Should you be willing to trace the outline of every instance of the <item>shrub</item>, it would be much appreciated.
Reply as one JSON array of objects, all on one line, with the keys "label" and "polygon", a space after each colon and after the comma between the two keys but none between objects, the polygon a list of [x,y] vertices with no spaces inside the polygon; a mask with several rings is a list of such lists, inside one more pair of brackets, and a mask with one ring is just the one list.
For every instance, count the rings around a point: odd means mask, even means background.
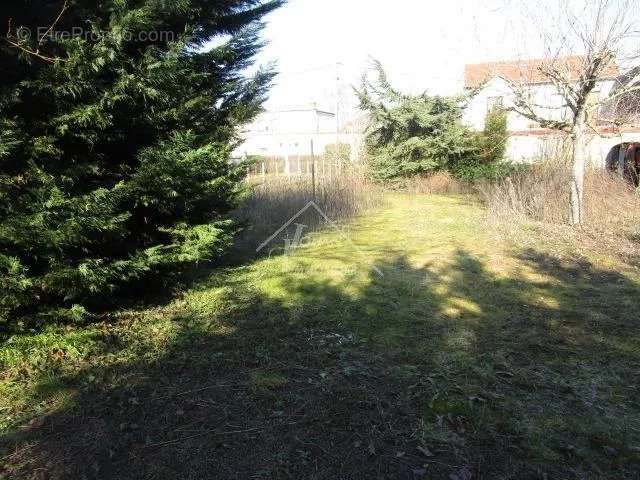
[{"label": "shrub", "polygon": [[568,189],[570,174],[568,166],[563,163],[557,163],[550,161],[535,163],[528,168],[523,168],[504,178],[497,181],[478,182],[478,189],[486,205],[490,216],[496,218],[528,218],[541,221],[560,223],[567,220]]},{"label": "shrub", "polygon": [[[561,157],[545,158],[528,168],[522,168],[500,181],[479,183],[478,189],[487,207],[489,218],[511,221],[527,219],[556,224],[569,223],[569,215],[567,209],[571,172],[568,157]],[[605,170],[593,169],[587,171],[584,202],[587,214],[585,226],[596,230],[610,232],[614,235],[630,235],[637,231],[640,220],[640,198],[631,184],[616,174]]]},{"label": "shrub", "polygon": [[507,116],[505,111],[499,108],[495,108],[487,112],[484,130],[480,132],[470,132],[468,137],[470,146],[468,154],[456,159],[450,163],[449,168],[456,178],[465,181],[473,181],[485,179],[492,180],[498,180],[504,178],[513,172],[517,168],[504,160],[506,151],[508,137],[507,126]]},{"label": "shrub", "polygon": [[385,181],[438,171],[470,154],[473,148],[469,141],[469,131],[460,124],[462,113],[462,98],[454,97],[431,96],[426,94],[412,96],[401,93],[392,88],[380,63],[375,61],[374,65],[377,71],[377,80],[374,85],[364,79],[361,89],[356,91],[360,102],[360,108],[369,113],[370,120],[365,139],[366,155],[373,178]]},{"label": "shrub", "polygon": [[479,137],[479,147],[480,149],[479,156],[485,164],[495,164],[504,161],[507,145],[508,136],[507,125],[507,114],[505,110],[499,107],[495,107],[488,111],[485,120],[485,126],[483,131]]},{"label": "shrub", "polygon": [[325,147],[325,157],[332,159],[341,163],[341,164],[345,164],[350,161],[351,157],[351,145],[343,143],[338,144],[330,144]]}]

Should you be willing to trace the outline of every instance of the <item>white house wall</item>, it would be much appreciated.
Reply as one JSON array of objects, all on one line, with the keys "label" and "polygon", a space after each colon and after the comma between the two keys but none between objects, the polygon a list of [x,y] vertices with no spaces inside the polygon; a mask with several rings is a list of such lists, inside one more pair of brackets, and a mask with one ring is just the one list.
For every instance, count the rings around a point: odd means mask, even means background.
[{"label": "white house wall", "polygon": [[[317,134],[311,133],[276,133],[274,134],[254,134],[247,138],[243,144],[234,151],[234,156],[241,157],[248,155],[275,156],[279,157],[294,156],[306,156],[311,154],[311,142],[313,139],[313,150],[315,155],[322,155],[327,147],[336,143],[336,133],[321,133]],[[351,154],[352,160],[356,159],[361,147],[362,135],[350,133],[349,134],[341,133],[338,138],[340,143],[350,144],[351,150]]]},{"label": "white house wall", "polygon": [[[470,101],[463,115],[463,122],[470,127],[478,131],[484,128],[485,120],[491,100],[500,97],[504,100],[503,106],[508,109],[513,106],[514,98],[513,92],[507,83],[501,77],[495,77],[484,85]],[[542,117],[557,120],[567,118],[567,113],[563,98],[558,93],[556,88],[551,84],[535,84],[526,87],[528,95],[530,95],[531,103],[538,106],[534,108],[535,113]],[[520,132],[539,127],[535,122],[510,110],[508,114],[507,129],[511,132]],[[611,79],[597,83],[595,92],[600,100],[608,96],[614,83]]]},{"label": "white house wall", "polygon": [[[530,162],[542,156],[553,144],[558,142],[561,137],[556,134],[541,135],[534,130],[541,128],[535,122],[512,111],[508,111],[507,118],[507,129],[510,133],[506,154],[508,159],[515,162]],[[463,123],[477,131],[484,130],[486,115],[490,106],[499,96],[503,98],[503,107],[508,108],[513,106],[514,96],[510,87],[501,77],[494,77],[485,84],[470,101],[463,114]],[[558,120],[567,118],[567,111],[562,98],[552,84],[537,84],[526,87],[532,104],[539,105],[533,109],[540,117]],[[611,147],[612,140],[608,139],[595,138],[590,142],[589,149],[592,165],[604,165],[604,160]],[[612,80],[597,82],[595,92],[600,99],[606,98],[614,84]]]},{"label": "white house wall", "polygon": [[331,113],[310,109],[271,112],[265,112],[258,116],[255,121],[246,127],[242,135],[244,139],[241,145],[234,150],[233,156],[238,158],[250,155],[257,155],[273,157],[304,156],[311,154],[311,142],[313,139],[313,148],[316,155],[323,154],[327,146],[335,144],[336,140],[350,145],[352,161],[358,158],[362,141],[362,134],[341,132],[336,136],[335,116]]},{"label": "white house wall", "polygon": [[295,132],[299,133],[304,132],[328,132],[335,131],[335,118],[333,114],[314,110],[291,110],[287,111],[265,112],[257,117],[247,128],[247,133],[270,133]]}]

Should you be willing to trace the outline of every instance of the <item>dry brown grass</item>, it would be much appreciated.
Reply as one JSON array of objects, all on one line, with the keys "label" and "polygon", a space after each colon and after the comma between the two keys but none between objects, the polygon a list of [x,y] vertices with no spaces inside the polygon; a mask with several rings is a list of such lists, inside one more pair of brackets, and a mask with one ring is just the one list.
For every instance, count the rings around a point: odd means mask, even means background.
[{"label": "dry brown grass", "polygon": [[640,227],[640,196],[636,190],[630,183],[614,173],[603,170],[592,170],[587,173],[585,189],[585,211],[588,225],[604,231],[617,231],[633,233]]},{"label": "dry brown grass", "polygon": [[[489,217],[501,219],[528,219],[557,224],[567,223],[569,216],[569,189],[571,174],[566,162],[543,162],[533,166],[529,169],[518,172],[499,182],[480,184],[478,189],[487,206]],[[620,230],[628,231],[640,224],[640,197],[635,191],[632,185],[615,174],[601,169],[589,169],[586,175],[584,205],[586,219],[585,227],[601,231]]]},{"label": "dry brown grass", "polygon": [[[311,177],[266,177],[265,182],[259,177],[254,177],[249,180],[253,185],[246,199],[233,216],[247,226],[237,241],[237,246],[243,250],[254,248],[296,214],[312,200],[332,222],[340,222],[354,217],[383,203],[383,196],[381,188],[368,180],[364,172],[357,168],[353,167],[343,169],[340,174],[329,178],[316,178],[315,196]],[[310,209],[298,220],[306,226],[305,232],[319,229],[326,225],[326,220],[314,210]]]},{"label": "dry brown grass", "polygon": [[565,162],[555,163],[547,161],[534,165],[529,169],[516,172],[501,181],[495,182],[484,182],[477,185],[478,190],[486,205],[489,218],[503,220],[521,220],[530,219],[552,223],[564,223],[568,218],[568,207],[570,176],[570,171]]},{"label": "dry brown grass", "polygon": [[[629,265],[640,265],[640,196],[630,183],[611,172],[599,169],[589,169],[586,174],[584,200],[585,222],[579,230],[569,225],[569,200],[570,170],[566,162],[545,161],[512,175],[503,181],[478,185],[478,190],[486,206],[488,220],[497,227],[496,232],[512,237],[520,245],[531,243],[538,246],[540,241],[560,255],[578,249],[583,253],[617,257]],[[531,228],[521,229],[520,225],[532,222]]]},{"label": "dry brown grass", "polygon": [[416,177],[406,180],[402,186],[407,193],[414,194],[456,194],[471,193],[472,189],[469,185],[458,181],[447,172],[437,172],[429,175]]}]

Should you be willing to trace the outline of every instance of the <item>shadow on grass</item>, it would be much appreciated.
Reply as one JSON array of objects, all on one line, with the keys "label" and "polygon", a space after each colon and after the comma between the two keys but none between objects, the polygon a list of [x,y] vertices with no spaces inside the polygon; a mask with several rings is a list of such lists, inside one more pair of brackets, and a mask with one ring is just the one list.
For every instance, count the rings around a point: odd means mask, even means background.
[{"label": "shadow on grass", "polygon": [[[87,317],[87,324],[116,318],[121,311],[128,309],[141,309],[167,305],[183,292],[193,287],[210,276],[213,269],[235,267],[245,265],[262,257],[276,257],[287,253],[285,245],[293,243],[299,224],[305,241],[309,233],[335,230],[337,222],[353,219],[366,210],[384,205],[382,193],[376,189],[370,192],[361,184],[352,185],[347,178],[330,182],[319,183],[315,198],[309,181],[283,181],[269,185],[257,186],[255,191],[247,196],[237,209],[228,215],[236,224],[237,230],[232,243],[226,252],[216,259],[195,264],[174,265],[169,269],[161,269],[140,278],[131,280],[108,295],[100,295],[85,299],[83,303],[93,315]],[[0,342],[19,331],[0,326]],[[289,221],[296,219],[260,249],[261,245]],[[312,200],[322,212],[309,208],[300,213]],[[30,328],[37,330],[44,326],[34,321]]]},{"label": "shadow on grass", "polygon": [[[223,304],[188,306],[174,317],[178,333],[161,356],[147,359],[142,350],[136,360],[86,367],[65,380],[65,388],[73,389],[73,404],[2,438],[4,473],[9,478],[214,478],[218,479],[527,478],[633,478],[640,465],[638,457],[640,409],[637,384],[639,335],[635,307],[640,287],[623,276],[579,260],[560,262],[532,249],[519,256],[521,271],[508,275],[495,275],[477,258],[460,249],[451,263],[416,267],[401,255],[376,266],[385,276],[373,272],[362,282],[320,280],[302,271],[269,273],[284,295],[271,297],[245,283],[241,276],[216,275],[198,287],[206,299],[207,291],[225,289]],[[104,338],[104,351],[123,347]]]}]

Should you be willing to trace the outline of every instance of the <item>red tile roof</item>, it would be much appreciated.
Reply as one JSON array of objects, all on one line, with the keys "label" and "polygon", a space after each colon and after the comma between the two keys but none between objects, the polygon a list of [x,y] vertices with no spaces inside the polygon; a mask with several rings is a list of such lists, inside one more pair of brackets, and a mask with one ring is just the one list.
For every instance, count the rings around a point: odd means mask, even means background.
[{"label": "red tile roof", "polygon": [[[547,59],[529,59],[523,60],[474,64],[465,65],[465,87],[472,88],[480,86],[495,76],[500,76],[515,83],[526,84],[549,83],[548,78],[541,72],[541,68],[552,63]],[[583,60],[583,56],[570,56],[553,60],[554,66],[569,74],[570,80],[578,80]],[[616,64],[613,62],[604,69],[600,79],[612,79],[619,76],[619,70]]]}]

